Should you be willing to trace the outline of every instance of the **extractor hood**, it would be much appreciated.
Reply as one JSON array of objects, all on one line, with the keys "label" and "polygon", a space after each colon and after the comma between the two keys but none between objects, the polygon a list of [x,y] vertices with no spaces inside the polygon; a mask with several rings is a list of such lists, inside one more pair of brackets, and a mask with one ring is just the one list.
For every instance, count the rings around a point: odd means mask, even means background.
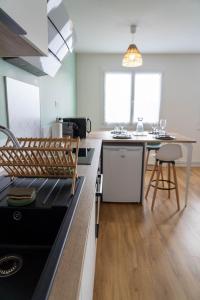
[{"label": "extractor hood", "polygon": [[75,36],[72,22],[69,17],[67,13],[64,5],[61,0],[49,0],[47,4],[48,22],[48,57],[23,57],[5,58],[6,61],[31,73],[37,76],[49,75],[54,77],[61,66],[61,62],[67,54],[73,51],[74,41],[74,36]]}]

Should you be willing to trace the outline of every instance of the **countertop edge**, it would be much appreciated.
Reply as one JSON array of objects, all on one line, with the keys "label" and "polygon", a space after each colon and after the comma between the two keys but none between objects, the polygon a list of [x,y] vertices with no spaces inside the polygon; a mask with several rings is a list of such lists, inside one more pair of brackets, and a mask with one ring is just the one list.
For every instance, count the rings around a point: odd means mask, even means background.
[{"label": "countertop edge", "polygon": [[101,139],[85,139],[81,141],[80,147],[93,147],[95,150],[91,165],[82,165],[78,166],[78,175],[86,177],[80,196],[79,203],[74,216],[68,236],[66,243],[63,250],[52,286],[48,300],[73,300],[78,299],[81,281],[86,245],[88,233],[91,214],[95,198],[95,190],[96,176],[98,168],[102,141]]}]

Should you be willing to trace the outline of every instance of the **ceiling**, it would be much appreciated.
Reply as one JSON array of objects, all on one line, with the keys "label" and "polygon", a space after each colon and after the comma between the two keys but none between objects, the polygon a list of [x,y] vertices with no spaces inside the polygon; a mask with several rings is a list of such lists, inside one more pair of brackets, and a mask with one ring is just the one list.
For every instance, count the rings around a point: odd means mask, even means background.
[{"label": "ceiling", "polygon": [[125,51],[131,40],[130,28],[130,24],[138,24],[137,33],[134,36],[134,40],[140,50],[144,53],[200,53],[200,0],[63,0],[66,6],[68,12],[74,24],[77,38],[75,50],[78,52],[93,52],[120,53]]}]

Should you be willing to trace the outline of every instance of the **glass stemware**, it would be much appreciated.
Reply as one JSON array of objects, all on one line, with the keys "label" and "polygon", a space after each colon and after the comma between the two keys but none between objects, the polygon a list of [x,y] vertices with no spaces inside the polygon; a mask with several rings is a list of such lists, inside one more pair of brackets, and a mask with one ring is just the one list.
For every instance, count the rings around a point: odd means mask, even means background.
[{"label": "glass stemware", "polygon": [[159,132],[163,135],[165,135],[166,123],[166,119],[162,119],[160,120],[160,124],[161,132]]},{"label": "glass stemware", "polygon": [[158,122],[153,122],[152,125],[152,133],[155,134],[157,133],[158,126]]}]

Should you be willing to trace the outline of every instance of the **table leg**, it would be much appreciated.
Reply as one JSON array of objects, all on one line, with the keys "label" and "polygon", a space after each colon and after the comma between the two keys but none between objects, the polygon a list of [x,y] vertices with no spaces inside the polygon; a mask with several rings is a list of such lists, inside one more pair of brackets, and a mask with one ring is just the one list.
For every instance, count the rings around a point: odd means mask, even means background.
[{"label": "table leg", "polygon": [[187,156],[186,169],[185,186],[185,207],[187,206],[188,200],[189,185],[191,169],[192,155],[193,147],[192,143],[186,143],[185,145],[187,149]]},{"label": "table leg", "polygon": [[141,194],[142,192],[141,196],[141,200],[143,204],[144,199],[144,195],[145,179],[145,164],[146,166],[145,162],[146,164],[145,158],[146,160],[146,148],[147,144],[148,143],[144,142],[144,147],[143,152],[144,150],[143,155],[143,162],[142,177],[142,185]]}]

